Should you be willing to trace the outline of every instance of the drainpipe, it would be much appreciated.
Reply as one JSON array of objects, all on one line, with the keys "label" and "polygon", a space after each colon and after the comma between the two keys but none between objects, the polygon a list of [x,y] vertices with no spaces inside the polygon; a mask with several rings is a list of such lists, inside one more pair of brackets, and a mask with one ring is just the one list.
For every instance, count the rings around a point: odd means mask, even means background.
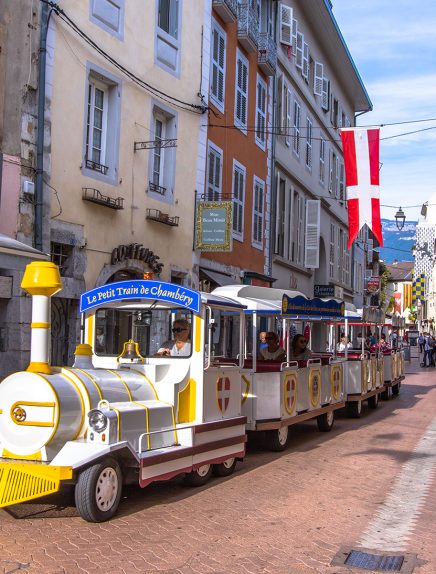
[{"label": "drainpipe", "polygon": [[38,77],[38,100],[37,123],[37,156],[36,175],[35,198],[35,209],[34,238],[35,248],[42,251],[43,247],[42,231],[43,227],[43,192],[44,152],[44,129],[45,107],[46,60],[46,46],[49,17],[49,5],[43,3],[41,9],[41,28],[39,52]]},{"label": "drainpipe", "polygon": [[[276,190],[277,186],[275,184],[275,149],[276,137],[275,133],[276,119],[276,90],[278,69],[279,65],[277,55],[277,64],[276,73],[273,77],[272,109],[272,125],[273,127],[271,135],[272,139],[271,148],[271,174],[270,178],[271,200],[271,213],[269,245],[269,254],[268,261],[269,273],[272,278],[272,267],[275,236],[276,206]],[[274,4],[274,41],[277,47],[277,30],[278,10],[277,1]]]}]

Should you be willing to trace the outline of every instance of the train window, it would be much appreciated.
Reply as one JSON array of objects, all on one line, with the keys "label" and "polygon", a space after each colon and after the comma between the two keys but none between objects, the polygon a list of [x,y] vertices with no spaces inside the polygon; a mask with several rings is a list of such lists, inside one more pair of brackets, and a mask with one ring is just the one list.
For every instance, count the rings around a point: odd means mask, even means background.
[{"label": "train window", "polygon": [[240,342],[239,336],[240,322],[239,315],[228,314],[218,309],[212,308],[208,320],[205,324],[205,335],[204,339],[207,353],[209,342],[211,346],[210,352],[212,360],[226,359],[239,357],[240,350],[239,346]]},{"label": "train window", "polygon": [[117,356],[121,354],[125,342],[131,339],[138,343],[140,353],[143,357],[166,356],[173,358],[190,356],[192,351],[191,346],[191,335],[192,313],[184,310],[151,308],[145,309],[103,309],[98,310],[96,314],[94,347],[96,355],[107,356]]}]

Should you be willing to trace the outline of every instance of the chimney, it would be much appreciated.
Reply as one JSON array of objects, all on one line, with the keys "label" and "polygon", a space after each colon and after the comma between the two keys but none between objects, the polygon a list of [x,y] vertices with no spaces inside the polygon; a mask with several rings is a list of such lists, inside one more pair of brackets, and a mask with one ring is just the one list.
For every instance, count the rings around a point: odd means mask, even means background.
[{"label": "chimney", "polygon": [[51,262],[42,262],[38,261],[27,264],[21,285],[22,288],[32,296],[31,348],[30,364],[27,368],[27,371],[39,373],[51,374],[51,369],[49,363],[49,346],[51,310],[50,302],[50,298],[62,289],[62,285],[59,270],[57,266]]}]

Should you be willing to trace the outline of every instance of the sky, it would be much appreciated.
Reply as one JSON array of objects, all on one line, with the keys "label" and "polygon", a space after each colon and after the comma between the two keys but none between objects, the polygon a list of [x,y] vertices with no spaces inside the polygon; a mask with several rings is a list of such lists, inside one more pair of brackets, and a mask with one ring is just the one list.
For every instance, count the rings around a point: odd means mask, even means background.
[{"label": "sky", "polygon": [[[421,0],[414,2],[407,0],[332,0],[334,15],[373,105],[373,111],[360,116],[357,123],[364,126],[409,122],[399,125],[382,127],[380,133],[380,160],[382,164],[380,175],[381,216],[393,220],[398,207],[402,206],[408,220],[419,220],[421,205],[433,196],[436,203],[436,0]],[[433,127],[422,132],[384,140],[389,137]],[[416,120],[433,120],[423,122]],[[407,208],[416,205],[420,207]],[[383,205],[395,206],[390,208]]]}]

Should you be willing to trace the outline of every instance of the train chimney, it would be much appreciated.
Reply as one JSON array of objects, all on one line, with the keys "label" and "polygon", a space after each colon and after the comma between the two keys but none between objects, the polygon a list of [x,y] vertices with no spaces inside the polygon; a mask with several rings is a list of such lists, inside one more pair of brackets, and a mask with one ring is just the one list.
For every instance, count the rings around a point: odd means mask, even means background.
[{"label": "train chimney", "polygon": [[39,373],[51,374],[51,369],[49,363],[50,314],[50,298],[62,289],[62,284],[58,267],[53,262],[38,262],[27,264],[21,285],[22,288],[32,296],[31,348],[30,364],[27,368],[27,371]]}]

